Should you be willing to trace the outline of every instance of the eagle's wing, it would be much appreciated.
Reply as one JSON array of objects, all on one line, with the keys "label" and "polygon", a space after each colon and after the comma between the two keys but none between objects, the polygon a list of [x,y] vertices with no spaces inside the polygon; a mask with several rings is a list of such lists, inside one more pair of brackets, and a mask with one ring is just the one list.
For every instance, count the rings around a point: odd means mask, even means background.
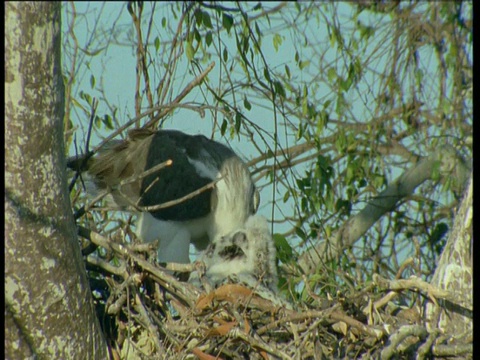
[{"label": "eagle's wing", "polygon": [[[243,226],[249,215],[254,213],[258,205],[258,194],[245,164],[233,151],[224,145],[200,135],[190,135],[174,130],[151,131],[142,129],[130,131],[127,140],[113,141],[102,148],[96,156],[89,159],[84,169],[88,172],[97,191],[109,189],[111,202],[121,209],[137,209],[141,211],[137,228],[137,233],[142,240],[149,241],[160,239],[158,254],[159,261],[172,261],[187,262],[190,241],[200,248],[205,248],[209,240]],[[217,181],[215,185],[187,200],[166,208],[155,209],[155,206],[179,199],[213,182]],[[172,164],[152,172],[156,167],[170,159]],[[74,161],[70,161],[69,166],[73,167]]]}]

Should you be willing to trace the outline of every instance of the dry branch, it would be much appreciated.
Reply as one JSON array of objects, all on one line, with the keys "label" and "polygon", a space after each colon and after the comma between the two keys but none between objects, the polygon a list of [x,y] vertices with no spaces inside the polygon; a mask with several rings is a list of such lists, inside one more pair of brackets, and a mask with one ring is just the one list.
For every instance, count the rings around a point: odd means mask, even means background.
[{"label": "dry branch", "polygon": [[401,200],[413,194],[414,190],[425,181],[431,180],[434,173],[435,166],[440,162],[440,172],[443,177],[453,176],[457,179],[459,187],[463,189],[468,178],[468,168],[452,147],[444,146],[441,151],[436,152],[428,157],[422,159],[414,166],[405,172],[376,197],[370,201],[366,207],[356,215],[352,217],[330,238],[320,242],[311,249],[302,254],[299,260],[299,265],[306,274],[313,273],[319,264],[338,257],[345,249],[350,247],[364,235],[377,220],[386,213],[392,211]]},{"label": "dry branch", "polygon": [[[253,359],[312,359],[322,351],[323,358],[354,357],[364,354],[374,358],[412,357],[412,344],[420,357],[430,356],[434,348],[439,352],[456,352],[467,356],[472,353],[468,342],[458,343],[454,347],[446,348],[449,336],[438,338],[439,330],[428,331],[422,324],[406,325],[404,320],[393,315],[379,306],[375,306],[375,313],[381,315],[370,319],[365,315],[379,299],[375,284],[347,298],[332,299],[327,308],[297,304],[291,309],[276,305],[260,296],[253,290],[239,284],[224,284],[209,293],[178,280],[157,264],[148,260],[135,250],[152,250],[147,246],[119,244],[107,238],[83,228],[79,228],[80,235],[88,238],[96,244],[117,255],[117,265],[107,264],[105,260],[89,256],[87,262],[100,267],[103,272],[119,277],[117,283],[112,278],[108,282],[115,290],[105,307],[105,315],[115,320],[125,331],[115,337],[115,332],[109,335],[111,343],[115,343],[123,356],[158,356],[163,353],[163,358],[188,358],[194,354],[202,359],[227,359],[247,357]],[[389,280],[375,277],[377,284],[389,289],[395,289],[396,298],[403,295],[399,290],[415,288],[439,297],[447,294],[414,279]],[[167,268],[182,271],[195,271],[200,264],[167,264]],[[147,279],[155,281],[156,290],[152,295],[148,290]],[[127,313],[129,321],[121,320]],[[383,300],[382,306],[393,297]]]}]

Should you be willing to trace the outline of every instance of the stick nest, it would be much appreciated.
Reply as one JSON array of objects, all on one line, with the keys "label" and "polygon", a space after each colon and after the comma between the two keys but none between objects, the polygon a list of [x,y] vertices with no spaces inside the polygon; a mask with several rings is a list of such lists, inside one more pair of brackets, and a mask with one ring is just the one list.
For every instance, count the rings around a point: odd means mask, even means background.
[{"label": "stick nest", "polygon": [[417,278],[402,280],[386,280],[375,274],[372,282],[360,290],[350,290],[332,295],[309,293],[308,299],[287,300],[287,294],[265,294],[263,290],[228,281],[214,289],[205,284],[200,288],[179,279],[190,271],[202,271],[201,263],[184,265],[168,263],[165,267],[155,263],[155,244],[130,245],[120,244],[82,228],[79,233],[102,250],[86,256],[87,269],[98,316],[107,341],[112,359],[329,359],[348,358],[379,359],[468,358],[472,358],[472,335],[446,334],[437,329],[428,328],[419,306],[402,306],[406,295],[413,292],[440,305],[448,295]]}]

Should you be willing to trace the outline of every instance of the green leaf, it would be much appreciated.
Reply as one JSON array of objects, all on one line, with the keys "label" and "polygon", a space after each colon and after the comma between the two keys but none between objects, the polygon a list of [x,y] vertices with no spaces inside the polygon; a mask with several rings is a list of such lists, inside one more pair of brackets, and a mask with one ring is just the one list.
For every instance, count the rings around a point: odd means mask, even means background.
[{"label": "green leaf", "polygon": [[242,49],[244,54],[247,54],[249,49],[249,37],[247,36],[242,36]]},{"label": "green leaf", "polygon": [[196,24],[197,26],[201,26],[203,18],[202,11],[199,9],[197,9],[194,13],[195,21],[196,19]]},{"label": "green leaf", "polygon": [[335,205],[334,200],[334,192],[332,191],[326,191],[324,197],[324,203],[326,207],[327,211],[333,211]]},{"label": "green leaf", "polygon": [[[335,144],[337,151],[341,154],[343,154],[346,148],[346,139],[345,135],[343,131],[338,131],[337,134],[336,141],[335,139]],[[350,169],[351,168],[347,167],[347,176],[348,174],[348,169]]]},{"label": "green leaf", "polygon": [[208,48],[211,44],[213,40],[212,32],[210,31],[208,31],[205,38],[206,44]]},{"label": "green leaf", "polygon": [[228,52],[226,47],[224,47],[223,52],[223,59],[225,63],[228,61]]},{"label": "green leaf", "polygon": [[82,91],[80,93],[80,97],[83,99],[90,105],[92,104],[92,99],[90,95]]},{"label": "green leaf", "polygon": [[230,15],[223,13],[222,18],[222,24],[223,26],[227,31],[230,35],[230,31],[233,25],[233,17],[230,16]]},{"label": "green leaf", "polygon": [[228,123],[226,119],[223,119],[223,121],[221,127],[221,135],[224,136],[228,125]]},{"label": "green leaf", "polygon": [[235,130],[237,134],[239,133],[242,121],[242,116],[240,112],[236,112],[235,119]]},{"label": "green leaf", "polygon": [[187,59],[190,61],[192,61],[194,57],[195,51],[192,45],[191,41],[187,41],[186,44],[186,48],[185,48]]},{"label": "green leaf", "polygon": [[362,22],[358,21],[357,23],[357,27],[360,33],[360,40],[367,40],[374,34],[374,30],[372,27],[364,25]]},{"label": "green leaf", "polygon": [[332,67],[330,67],[327,71],[327,75],[328,81],[333,84],[337,76],[336,70]]},{"label": "green leaf", "polygon": [[291,75],[290,70],[288,66],[289,65],[285,65],[285,69],[288,79],[291,79]]},{"label": "green leaf", "polygon": [[298,130],[297,133],[297,140],[299,140],[304,136],[305,132],[306,125],[299,124]]},{"label": "green leaf", "polygon": [[373,180],[373,186],[378,190],[382,188],[386,183],[385,181],[385,177],[381,175],[374,175]]},{"label": "green leaf", "polygon": [[278,258],[281,262],[286,263],[290,262],[295,259],[294,258],[294,253],[292,248],[284,236],[280,234],[277,233],[273,235],[273,238],[276,249]]},{"label": "green leaf", "polygon": [[163,17],[161,21],[161,24],[163,28],[166,28],[167,22],[165,17]]},{"label": "green leaf", "polygon": [[310,61],[306,60],[308,61],[301,61],[299,62],[299,66],[300,70],[302,70],[310,64]]},{"label": "green leaf", "polygon": [[286,97],[286,95],[285,90],[283,86],[280,82],[281,81],[275,81],[274,83],[274,87],[277,94],[284,98]]},{"label": "green leaf", "polygon": [[302,102],[302,115],[306,116],[308,112],[308,99],[307,97],[303,97]]},{"label": "green leaf", "polygon": [[334,48],[337,41],[336,35],[335,31],[332,31],[330,35],[330,44],[331,48]]},{"label": "green leaf", "polygon": [[336,106],[335,110],[337,114],[342,115],[343,117],[343,112],[345,108],[346,102],[344,95],[340,92],[337,97]]},{"label": "green leaf", "polygon": [[353,80],[349,77],[345,80],[342,79],[340,82],[340,88],[346,92],[349,90],[353,82]]},{"label": "green leaf", "polygon": [[[305,232],[299,227],[295,227],[295,231],[296,235],[300,237],[302,240],[306,240],[307,238],[307,236]],[[304,199],[305,198],[301,199],[304,200]]]},{"label": "green leaf", "polygon": [[326,100],[323,105],[323,109],[326,110],[331,103],[333,101],[329,100]]},{"label": "green leaf", "polygon": [[342,212],[348,216],[350,214],[351,208],[351,204],[349,201],[341,199],[340,198],[337,202],[335,207],[337,212]]},{"label": "green leaf", "polygon": [[262,37],[262,34],[258,25],[258,22],[255,22],[255,29],[257,37],[258,40],[260,41]]},{"label": "green leaf", "polygon": [[283,37],[277,33],[277,34],[274,35],[273,40],[273,45],[275,49],[276,53],[277,51],[278,53],[279,45],[280,47],[283,41]]},{"label": "green leaf", "polygon": [[348,76],[348,78],[352,80],[354,82],[357,77],[357,71],[358,69],[355,63],[353,62],[352,62],[349,67]]},{"label": "green leaf", "polygon": [[351,46],[353,49],[353,50],[357,51],[359,46],[358,47],[358,42],[355,38],[351,38]]},{"label": "green leaf", "polygon": [[328,114],[325,110],[321,110],[319,116],[315,116],[316,130],[316,135],[319,136],[322,134],[325,127],[326,122],[328,122]]},{"label": "green leaf", "polygon": [[430,236],[429,240],[431,245],[434,245],[440,241],[448,231],[449,229],[448,225],[446,223],[440,222],[435,227],[433,231]]},{"label": "green leaf", "polygon": [[247,110],[251,110],[252,107],[250,103],[245,96],[244,101],[244,106]]},{"label": "green leaf", "polygon": [[419,85],[419,88],[422,83],[424,77],[424,73],[422,69],[418,69],[418,68],[414,70],[414,74],[418,87]]},{"label": "green leaf", "polygon": [[264,75],[265,79],[269,82],[271,81],[270,76],[268,69],[269,68],[264,68]]},{"label": "green leaf", "polygon": [[113,123],[111,115],[105,114],[102,120],[103,123],[107,129],[112,130],[113,130]]},{"label": "green leaf", "polygon": [[92,74],[90,78],[90,84],[92,89],[94,89],[95,85],[95,81],[96,83],[94,75]]},{"label": "green leaf", "polygon": [[202,15],[203,20],[203,24],[208,28],[213,28],[210,16],[208,12],[203,12]]},{"label": "green leaf", "polygon": [[157,36],[154,41],[154,45],[157,52],[159,51],[160,44],[160,40],[158,36]]},{"label": "green leaf", "polygon": [[199,29],[194,29],[193,33],[196,41],[198,42],[196,43],[200,43],[202,38],[198,30]]},{"label": "green leaf", "polygon": [[433,181],[437,181],[440,179],[441,175],[441,161],[439,160],[435,160],[437,161],[434,161],[432,169],[432,175],[431,177]]}]

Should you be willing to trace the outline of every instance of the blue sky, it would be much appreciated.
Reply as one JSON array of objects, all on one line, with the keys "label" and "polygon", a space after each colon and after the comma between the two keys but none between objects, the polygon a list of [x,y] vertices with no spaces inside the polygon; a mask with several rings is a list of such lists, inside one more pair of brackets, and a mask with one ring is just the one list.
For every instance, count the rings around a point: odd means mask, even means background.
[{"label": "blue sky", "polygon": [[[135,116],[134,103],[136,60],[135,49],[130,45],[136,40],[131,18],[126,8],[126,2],[75,2],[76,13],[75,34],[81,47],[91,52],[99,50],[97,56],[89,56],[79,53],[74,97],[78,98],[78,92],[82,90],[96,97],[101,97],[101,87],[110,104],[118,108],[117,117],[121,124]],[[301,17],[296,18],[294,4],[288,4],[293,11],[283,13],[288,21],[298,20],[298,27],[304,31],[304,41],[315,46],[304,46],[294,39],[286,26],[272,16],[271,22],[261,21],[263,37],[262,47],[269,67],[281,73],[287,65],[293,77],[297,77],[299,83],[311,84],[318,76],[316,47],[323,50],[321,62],[332,63],[337,73],[345,74],[351,59],[339,53],[336,46],[331,46],[326,26],[321,26],[327,21],[302,21]],[[354,118],[364,121],[378,115],[371,113],[370,104],[378,89],[375,79],[366,75],[359,84],[345,95],[355,113]],[[178,110],[165,122],[165,128],[173,128],[192,134],[202,134],[208,136],[212,134],[213,116],[208,111],[203,119],[195,112],[187,110]],[[243,108],[242,99],[236,99],[242,111],[270,134],[274,132],[274,120],[270,103],[249,98],[253,106],[250,112]],[[345,2],[329,2],[324,4],[339,14],[336,20],[347,41],[359,36],[359,22],[351,22],[351,6]],[[178,21],[171,18],[170,4],[158,2],[155,9],[155,20],[152,25],[152,41],[158,33],[161,42],[169,40],[162,27],[162,17],[166,16],[167,26],[175,27]],[[220,138],[217,132],[215,139],[228,144],[247,161],[259,154],[245,138]],[[172,91],[172,99],[195,77],[184,60],[179,66],[184,66],[184,70],[177,71]],[[271,201],[274,197],[271,185],[262,189],[260,214],[272,219]],[[331,94],[331,88],[320,81],[315,86],[307,89],[310,93],[315,92],[315,98],[325,102],[336,98],[337,94]],[[76,133],[78,143],[82,145],[82,136],[86,133],[87,116],[76,108],[71,117],[79,128]],[[420,60],[423,64],[425,78],[434,77],[429,71],[435,72],[438,64],[430,52],[420,52]],[[368,63],[373,69],[380,73],[393,61],[386,53]],[[203,69],[213,60],[217,64],[209,76],[209,84],[214,87],[223,74],[219,59],[212,59],[202,65]],[[384,15],[367,17],[363,12],[357,19],[364,25],[375,26],[388,20]],[[276,195],[276,204],[283,213],[292,214],[293,204],[291,199],[283,205],[283,194],[280,190]],[[195,88],[183,102],[206,103],[200,88]],[[278,142],[285,147],[296,144],[294,134],[286,135],[280,128]],[[70,3],[64,3],[63,28],[67,31],[72,20]],[[426,89],[421,100],[430,104],[438,100],[432,97],[437,92]],[[389,167],[386,171],[390,182],[399,175],[401,170]],[[377,39],[372,39],[362,56],[380,46]],[[291,229],[289,224],[275,224],[274,232],[283,232]],[[295,60],[296,51],[307,65],[301,70]],[[108,108],[101,100],[97,114],[111,113]],[[152,3],[144,3],[144,19],[148,19]],[[234,39],[223,36],[226,46],[235,48]],[[327,136],[338,130],[330,125],[322,135]],[[280,3],[263,2],[264,9],[273,8]],[[64,68],[70,68],[68,52],[64,53]],[[280,36],[281,44],[275,48],[273,39]],[[158,75],[151,73],[151,83],[158,82]],[[301,174],[307,166],[302,165],[294,170]],[[91,141],[93,146],[101,140],[95,135]],[[336,117],[335,110],[332,105],[328,110]],[[246,8],[257,3],[241,3]],[[425,85],[436,86],[436,83],[425,81]],[[404,86],[415,79],[405,79]],[[95,79],[95,87],[91,86],[92,75]],[[425,144],[414,144],[422,150]],[[275,219],[279,215],[277,207],[275,211]],[[235,67],[237,74],[242,71]],[[356,203],[357,209],[363,206]]]}]

